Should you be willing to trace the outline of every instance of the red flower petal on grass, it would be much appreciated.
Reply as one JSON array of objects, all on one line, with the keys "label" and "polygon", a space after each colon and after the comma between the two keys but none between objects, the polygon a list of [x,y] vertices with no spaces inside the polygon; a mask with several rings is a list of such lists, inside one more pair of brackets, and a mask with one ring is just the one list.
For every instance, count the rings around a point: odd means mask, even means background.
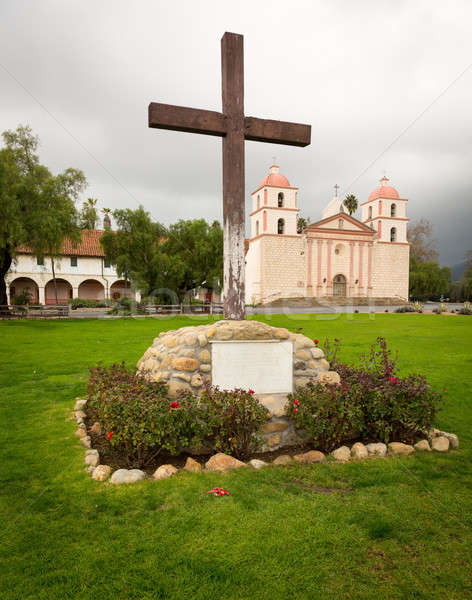
[{"label": "red flower petal on grass", "polygon": [[319,340],[318,339],[314,339],[314,342],[317,346],[319,342]]},{"label": "red flower petal on grass", "polygon": [[446,390],[446,388],[443,388],[442,391],[445,392]]}]

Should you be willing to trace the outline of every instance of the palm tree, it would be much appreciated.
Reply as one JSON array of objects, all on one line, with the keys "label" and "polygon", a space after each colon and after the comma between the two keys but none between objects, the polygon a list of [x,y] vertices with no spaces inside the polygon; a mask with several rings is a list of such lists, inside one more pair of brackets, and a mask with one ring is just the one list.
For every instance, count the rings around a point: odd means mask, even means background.
[{"label": "palm tree", "polygon": [[82,229],[95,229],[98,221],[98,212],[96,207],[97,199],[92,198],[88,198],[88,200],[82,204],[81,217],[81,225]]},{"label": "palm tree", "polygon": [[104,225],[104,229],[110,229],[111,227],[111,217],[110,217],[112,210],[109,208],[103,208],[101,212],[104,214],[103,225]]},{"label": "palm tree", "polygon": [[350,194],[348,195],[347,195],[343,203],[344,205],[347,209],[349,213],[349,215],[351,215],[357,210],[358,206],[358,201],[355,195],[351,194]]}]

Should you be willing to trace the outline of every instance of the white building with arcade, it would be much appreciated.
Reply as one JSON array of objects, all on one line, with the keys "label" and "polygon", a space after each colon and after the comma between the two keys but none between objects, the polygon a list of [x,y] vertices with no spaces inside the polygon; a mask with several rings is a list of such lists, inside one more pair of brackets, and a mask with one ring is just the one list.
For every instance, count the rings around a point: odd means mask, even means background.
[{"label": "white building with arcade", "polygon": [[246,254],[246,304],[267,303],[277,299],[298,297],[319,298],[341,297],[354,299],[367,298],[391,302],[407,300],[409,279],[409,244],[407,240],[407,198],[402,198],[386,177],[381,178],[380,184],[360,206],[361,220],[349,215],[337,193],[322,212],[322,219],[308,225],[303,232],[298,233],[298,188],[290,185],[288,179],[280,173],[278,165],[272,165],[267,175],[251,195],[252,209],[250,216],[251,233]]},{"label": "white building with arcade", "polygon": [[[104,250],[99,242],[104,230],[82,230],[80,243],[74,245],[65,238],[62,255],[54,261],[58,299],[58,304],[67,304],[71,298],[95,299],[94,300],[112,299],[116,300],[122,297],[133,295],[139,301],[139,294],[132,293],[129,283],[118,276],[114,267],[106,260]],[[6,278],[8,301],[26,292],[29,296],[31,302],[49,305],[56,303],[51,260],[46,257],[42,262],[25,246],[18,250],[17,256]]]}]

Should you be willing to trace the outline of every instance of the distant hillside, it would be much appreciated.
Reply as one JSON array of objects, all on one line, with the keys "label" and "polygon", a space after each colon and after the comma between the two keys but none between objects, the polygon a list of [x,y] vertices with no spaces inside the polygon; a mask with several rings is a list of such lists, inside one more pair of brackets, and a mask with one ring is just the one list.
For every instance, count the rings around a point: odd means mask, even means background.
[{"label": "distant hillside", "polygon": [[451,267],[452,275],[452,279],[453,281],[457,281],[461,279],[465,271],[465,262],[461,262]]}]

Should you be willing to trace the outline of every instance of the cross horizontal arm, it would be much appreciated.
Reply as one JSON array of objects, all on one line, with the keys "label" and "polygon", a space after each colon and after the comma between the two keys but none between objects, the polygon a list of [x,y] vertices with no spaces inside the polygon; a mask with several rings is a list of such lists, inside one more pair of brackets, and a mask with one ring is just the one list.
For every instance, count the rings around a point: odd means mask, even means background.
[{"label": "cross horizontal arm", "polygon": [[311,125],[301,124],[249,117],[245,117],[245,139],[255,141],[268,142],[287,145],[299,146],[303,147],[309,145],[311,141]]},{"label": "cross horizontal arm", "polygon": [[148,116],[148,123],[149,127],[163,129],[204,134],[222,137],[226,135],[226,117],[221,113],[214,111],[204,110],[158,103],[149,103]]}]

